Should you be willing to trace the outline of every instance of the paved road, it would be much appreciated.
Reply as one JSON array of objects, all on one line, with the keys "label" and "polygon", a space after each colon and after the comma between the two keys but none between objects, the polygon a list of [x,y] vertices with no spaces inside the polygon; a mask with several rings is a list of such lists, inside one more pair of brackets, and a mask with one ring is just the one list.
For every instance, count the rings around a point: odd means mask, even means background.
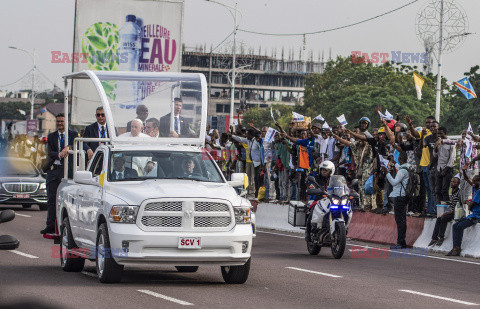
[{"label": "paved road", "polygon": [[[40,236],[39,231],[43,226],[46,213],[38,211],[35,207],[30,210],[17,209],[17,215],[14,221],[0,225],[0,233],[14,235],[22,242],[16,252],[0,251],[0,306],[29,300],[61,308],[176,308],[191,305],[202,308],[308,308],[314,307],[325,308],[460,308],[470,305],[480,305],[478,286],[480,274],[480,260],[464,258],[450,259],[440,255],[429,255],[419,252],[393,253],[381,246],[350,242],[344,257],[340,260],[334,260],[328,248],[323,248],[318,256],[308,256],[302,236],[293,234],[271,231],[259,231],[254,242],[252,264],[249,280],[243,285],[227,285],[223,283],[219,267],[201,267],[196,274],[180,274],[172,267],[148,268],[126,268],[122,283],[110,285],[101,284],[96,279],[94,263],[87,261],[85,271],[81,273],[66,273],[61,270],[58,258],[52,258],[52,243]],[[358,247],[365,251],[355,251]],[[8,208],[0,206],[0,210]]]}]

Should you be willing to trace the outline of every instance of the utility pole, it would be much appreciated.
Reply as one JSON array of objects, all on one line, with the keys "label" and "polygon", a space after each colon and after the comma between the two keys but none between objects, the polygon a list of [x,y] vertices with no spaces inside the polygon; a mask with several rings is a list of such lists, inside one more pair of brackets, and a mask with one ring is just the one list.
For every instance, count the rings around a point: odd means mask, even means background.
[{"label": "utility pole", "polygon": [[234,110],[235,110],[234,106],[235,84],[236,74],[235,70],[236,64],[236,44],[237,22],[237,2],[235,3],[234,16],[234,29],[233,38],[232,59],[232,67],[231,88],[231,92],[230,113],[230,117],[229,126],[233,125]]},{"label": "utility pole", "polygon": [[442,77],[441,75],[442,71],[441,64],[442,55],[443,33],[443,22],[444,4],[444,0],[441,0],[440,9],[440,20],[439,37],[438,58],[438,68],[437,79],[436,100],[436,110],[435,117],[438,122],[440,122],[440,113],[441,93],[441,81]]}]

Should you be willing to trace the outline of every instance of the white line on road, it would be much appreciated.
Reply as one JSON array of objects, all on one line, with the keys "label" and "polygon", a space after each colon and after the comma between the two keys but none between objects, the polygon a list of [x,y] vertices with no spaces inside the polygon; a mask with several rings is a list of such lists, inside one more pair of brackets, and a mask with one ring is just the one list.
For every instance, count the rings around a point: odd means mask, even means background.
[{"label": "white line on road", "polygon": [[97,274],[84,271],[81,272],[81,273],[88,276],[96,278],[98,277]]},{"label": "white line on road", "polygon": [[[476,265],[480,265],[480,263],[466,260],[460,260],[451,258],[447,258],[429,255],[421,254],[417,254],[409,252],[402,252],[402,250],[394,250],[396,254],[400,254],[414,256],[424,257],[434,259],[449,261],[463,263]],[[299,236],[286,234],[269,232],[265,231],[260,231],[258,230],[255,232],[260,233],[271,234],[273,235],[290,237],[295,238],[299,238],[304,239],[304,236]],[[355,246],[365,248],[378,250],[381,251],[390,252],[393,250],[387,249],[374,247],[355,244],[351,244],[347,243],[348,246]]]},{"label": "white line on road", "polygon": [[462,304],[467,305],[474,306],[479,305],[474,303],[473,303],[455,299],[445,297],[429,294],[418,292],[410,290],[399,290],[399,291],[427,297],[429,297],[444,300],[448,301]]},{"label": "white line on road", "polygon": [[31,218],[33,216],[27,215],[26,215],[15,212],[15,215],[19,215],[18,216]]},{"label": "white line on road", "polygon": [[35,256],[21,252],[17,250],[6,250],[9,252],[13,253],[26,257],[33,259],[35,259],[39,257]]},{"label": "white line on road", "polygon": [[300,268],[292,267],[286,267],[284,268],[295,270],[301,271],[305,272],[310,273],[321,275],[336,278],[343,278],[343,276],[340,276],[326,273],[314,271]]},{"label": "white line on road", "polygon": [[194,305],[194,304],[184,301],[177,299],[164,295],[148,290],[136,290],[139,292],[149,295],[159,298],[160,298],[173,302],[183,305]]}]

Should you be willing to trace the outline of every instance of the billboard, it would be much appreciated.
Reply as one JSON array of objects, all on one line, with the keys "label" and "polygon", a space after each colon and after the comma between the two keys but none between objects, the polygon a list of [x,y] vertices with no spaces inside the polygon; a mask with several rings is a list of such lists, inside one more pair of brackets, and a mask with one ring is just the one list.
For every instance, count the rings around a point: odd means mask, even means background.
[{"label": "billboard", "polygon": [[[184,0],[76,0],[75,18],[74,53],[80,60],[73,63],[73,72],[85,70],[159,72],[181,72],[181,55],[183,20]],[[157,91],[161,85],[150,82],[101,81],[112,106],[116,108],[135,111],[138,105],[142,104],[143,100]],[[95,121],[95,108],[101,105],[97,92],[91,82],[74,81],[72,88],[72,108],[71,123],[79,125],[86,125]]]}]

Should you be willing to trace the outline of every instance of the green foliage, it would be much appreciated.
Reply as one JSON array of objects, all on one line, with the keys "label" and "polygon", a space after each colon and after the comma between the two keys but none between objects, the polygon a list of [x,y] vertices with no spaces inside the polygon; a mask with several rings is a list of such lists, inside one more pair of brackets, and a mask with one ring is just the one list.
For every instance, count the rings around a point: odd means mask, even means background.
[{"label": "green foliage", "polygon": [[9,103],[4,103],[0,104],[0,119],[12,119],[25,120],[26,116],[22,115],[21,113],[17,111],[18,109],[23,110],[28,114],[30,110],[31,106],[29,102],[7,102]]},{"label": "green foliage", "polygon": [[[259,128],[266,126],[276,128],[271,116],[270,108],[251,108],[244,113],[243,117],[242,124],[248,128],[248,123],[253,120],[255,127]],[[272,105],[273,112],[275,119],[281,126],[285,128],[292,118],[292,111],[294,110],[292,106],[277,104]]]},{"label": "green foliage", "polygon": [[339,123],[335,118],[344,113],[349,125],[356,125],[361,117],[365,116],[370,118],[376,128],[380,125],[379,119],[376,109],[379,104],[393,114],[398,113],[402,116],[410,115],[417,124],[423,123],[425,117],[434,113],[435,100],[434,82],[430,76],[424,77],[425,81],[422,91],[423,96],[421,102],[417,98],[413,78],[414,68],[403,65],[393,65],[388,63],[378,66],[372,64],[352,63],[351,57],[345,58],[339,57],[334,61],[327,63],[324,74],[316,74],[306,78],[305,85],[304,105],[298,107],[299,112],[307,116],[316,116],[320,113],[331,126]]}]

